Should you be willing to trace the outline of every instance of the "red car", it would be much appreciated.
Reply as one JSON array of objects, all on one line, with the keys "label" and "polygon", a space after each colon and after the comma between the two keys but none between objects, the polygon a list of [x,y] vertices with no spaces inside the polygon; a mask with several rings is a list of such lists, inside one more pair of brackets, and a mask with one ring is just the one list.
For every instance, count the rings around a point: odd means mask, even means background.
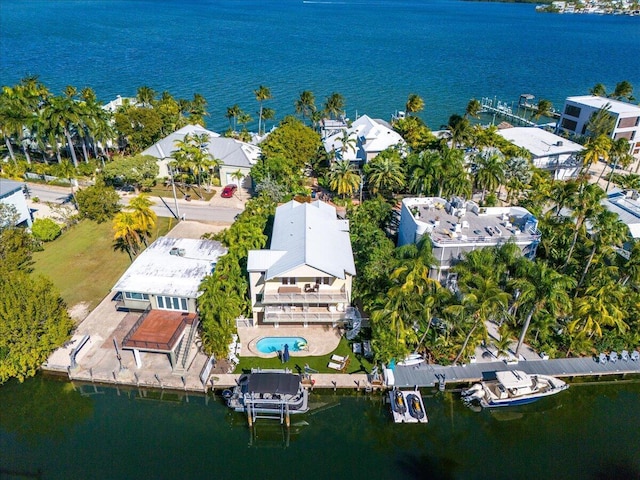
[{"label": "red car", "polygon": [[233,184],[229,184],[224,187],[222,192],[221,195],[222,198],[231,198],[236,191],[237,189],[237,185]]}]

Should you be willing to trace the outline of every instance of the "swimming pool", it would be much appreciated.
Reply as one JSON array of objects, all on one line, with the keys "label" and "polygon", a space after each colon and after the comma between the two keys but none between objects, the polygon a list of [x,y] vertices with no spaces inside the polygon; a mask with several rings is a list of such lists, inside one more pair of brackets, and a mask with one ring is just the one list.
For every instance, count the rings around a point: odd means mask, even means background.
[{"label": "swimming pool", "polygon": [[287,344],[290,352],[297,352],[307,348],[307,341],[302,337],[264,337],[256,342],[256,349],[260,352],[265,354],[278,352],[284,350],[284,345]]}]

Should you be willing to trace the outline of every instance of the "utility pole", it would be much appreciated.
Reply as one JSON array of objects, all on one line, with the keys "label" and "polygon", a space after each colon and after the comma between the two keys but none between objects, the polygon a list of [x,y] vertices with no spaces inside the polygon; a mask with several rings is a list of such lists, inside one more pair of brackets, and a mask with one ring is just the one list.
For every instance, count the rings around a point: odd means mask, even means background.
[{"label": "utility pole", "polygon": [[168,169],[171,181],[172,189],[174,200],[176,211],[175,215],[177,219],[180,219],[180,215],[179,208],[177,200],[176,191],[173,173],[171,166],[171,165],[168,164]]}]

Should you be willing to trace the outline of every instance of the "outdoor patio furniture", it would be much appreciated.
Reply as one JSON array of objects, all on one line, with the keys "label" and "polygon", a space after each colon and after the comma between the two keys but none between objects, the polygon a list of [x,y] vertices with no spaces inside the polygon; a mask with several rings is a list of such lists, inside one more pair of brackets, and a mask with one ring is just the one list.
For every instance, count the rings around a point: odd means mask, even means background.
[{"label": "outdoor patio furniture", "polygon": [[341,363],[345,361],[346,357],[345,357],[338,355],[335,354],[331,356],[331,359],[332,361]]},{"label": "outdoor patio furniture", "polygon": [[612,363],[616,363],[618,359],[618,355],[616,351],[611,351],[609,355],[609,361]]},{"label": "outdoor patio furniture", "polygon": [[333,369],[338,371],[342,370],[342,363],[329,362],[328,367],[328,368]]},{"label": "outdoor patio furniture", "polygon": [[598,359],[598,363],[605,364],[607,363],[607,355],[604,353],[600,353]]},{"label": "outdoor patio furniture", "polygon": [[625,362],[629,360],[629,354],[627,350],[623,350],[620,357],[622,361],[626,361]]},{"label": "outdoor patio furniture", "polygon": [[632,361],[636,361],[640,360],[640,353],[636,350],[635,350],[631,353],[630,357]]}]

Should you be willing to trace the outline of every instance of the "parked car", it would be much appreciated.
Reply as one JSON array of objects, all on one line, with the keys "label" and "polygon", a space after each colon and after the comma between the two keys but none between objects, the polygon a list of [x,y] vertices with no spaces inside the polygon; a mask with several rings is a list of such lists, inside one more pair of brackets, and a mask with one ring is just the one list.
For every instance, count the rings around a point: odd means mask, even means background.
[{"label": "parked car", "polygon": [[233,184],[229,184],[224,187],[222,191],[221,196],[223,198],[230,198],[233,196],[237,189],[237,185]]}]

